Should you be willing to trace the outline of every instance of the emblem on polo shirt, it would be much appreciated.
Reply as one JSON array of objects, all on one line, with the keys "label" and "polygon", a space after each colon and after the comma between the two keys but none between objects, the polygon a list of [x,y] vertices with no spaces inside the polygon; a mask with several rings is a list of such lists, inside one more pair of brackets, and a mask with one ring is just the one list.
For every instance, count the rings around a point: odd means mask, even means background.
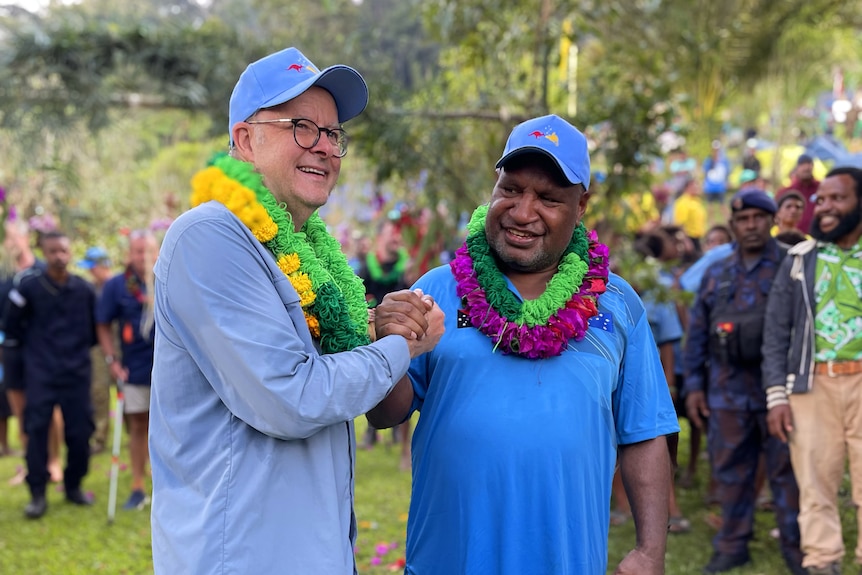
[{"label": "emblem on polo shirt", "polygon": [[588,320],[588,327],[597,328],[609,333],[614,333],[613,320],[613,316],[611,312],[600,312]]},{"label": "emblem on polo shirt", "polygon": [[467,314],[462,310],[458,310],[457,315],[457,325],[456,323],[458,329],[464,328],[468,328],[473,327],[468,314]]}]

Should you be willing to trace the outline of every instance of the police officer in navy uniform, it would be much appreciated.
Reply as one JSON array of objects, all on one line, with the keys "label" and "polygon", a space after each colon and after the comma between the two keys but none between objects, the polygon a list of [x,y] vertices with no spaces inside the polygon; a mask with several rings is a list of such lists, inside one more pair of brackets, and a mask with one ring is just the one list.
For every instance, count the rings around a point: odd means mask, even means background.
[{"label": "police officer in navy uniform", "polygon": [[55,404],[60,405],[65,423],[65,440],[67,448],[67,466],[64,473],[65,495],[67,501],[79,505],[89,505],[93,500],[81,491],[81,483],[89,468],[89,440],[94,428],[90,398],[91,363],[90,348],[96,343],[94,314],[96,301],[93,287],[84,279],[67,271],[71,255],[68,236],[56,231],[44,234],[41,244],[46,262],[45,272],[28,274],[9,294],[9,309],[6,319],[5,349],[14,349],[22,360],[26,405],[24,412],[24,427],[29,437],[26,453],[28,471],[27,479],[32,499],[25,509],[26,516],[34,519],[43,516],[47,509],[46,490],[48,479],[48,433]]}]

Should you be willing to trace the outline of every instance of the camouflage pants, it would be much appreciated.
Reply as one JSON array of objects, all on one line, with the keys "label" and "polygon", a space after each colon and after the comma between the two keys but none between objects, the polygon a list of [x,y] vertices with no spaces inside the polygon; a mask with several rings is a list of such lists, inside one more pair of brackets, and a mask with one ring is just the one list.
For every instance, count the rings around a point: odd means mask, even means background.
[{"label": "camouflage pants", "polygon": [[765,411],[757,412],[719,410],[713,409],[708,420],[708,447],[713,475],[717,483],[723,521],[723,525],[712,542],[718,553],[735,554],[745,552],[752,537],[756,504],[755,477],[761,452],[765,454],[768,478],[773,500],[782,553],[799,556],[800,534],[797,519],[799,508],[799,490],[793,473],[788,446],[768,434]]}]

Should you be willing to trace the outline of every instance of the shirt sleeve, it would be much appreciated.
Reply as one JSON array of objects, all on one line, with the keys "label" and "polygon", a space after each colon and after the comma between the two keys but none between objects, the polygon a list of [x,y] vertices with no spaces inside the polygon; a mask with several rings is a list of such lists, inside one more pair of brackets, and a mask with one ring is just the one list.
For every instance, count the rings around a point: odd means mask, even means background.
[{"label": "shirt sleeve", "polygon": [[5,317],[5,337],[4,346],[9,348],[20,347],[22,341],[24,336],[26,321],[30,313],[31,308],[30,299],[32,296],[29,281],[24,281],[20,284],[15,286],[9,291],[8,300],[5,304],[7,309]]},{"label": "shirt sleeve", "polygon": [[642,313],[628,332],[621,372],[617,388],[613,395],[613,403],[618,440],[619,444],[632,444],[679,431],[678,421],[646,313]]},{"label": "shirt sleeve", "polygon": [[676,307],[674,302],[668,301],[655,304],[654,312],[656,316],[656,323],[654,331],[654,336],[658,346],[668,343],[672,343],[683,338],[683,330]]},{"label": "shirt sleeve", "polygon": [[792,295],[793,285],[790,275],[790,270],[796,256],[786,256],[780,265],[771,288],[767,301],[762,349],[762,381],[764,389],[777,386],[785,386],[788,373],[788,354],[790,347],[793,330],[798,327],[793,325],[794,321],[795,311],[788,311],[794,309]]},{"label": "shirt sleeve", "polygon": [[705,391],[708,371],[707,365],[709,345],[709,323],[710,307],[708,303],[708,295],[713,284],[708,273],[703,279],[695,301],[689,315],[689,325],[683,359],[685,376],[684,383],[684,392]]},{"label": "shirt sleeve", "polygon": [[373,344],[345,352],[321,355],[309,350],[309,339],[301,336],[288,310],[293,309],[302,318],[298,297],[284,276],[274,276],[248,234],[227,214],[222,218],[214,217],[195,221],[177,233],[182,234],[170,245],[170,252],[157,268],[156,300],[157,322],[167,322],[180,341],[165,343],[185,347],[198,368],[224,404],[235,416],[265,434],[284,439],[306,438],[327,426],[351,420],[376,406],[408,370],[409,352],[406,341],[398,336],[385,337]]},{"label": "shirt sleeve", "polygon": [[117,291],[117,280],[111,279],[107,281],[96,303],[96,323],[103,324],[110,324],[120,316],[121,312],[118,289]]},{"label": "shirt sleeve", "polygon": [[30,312],[29,289],[22,285],[17,285],[10,290],[7,296],[5,318],[5,332],[3,346],[3,381],[7,387],[20,386],[24,376],[24,360],[22,344],[25,333],[25,328]]}]

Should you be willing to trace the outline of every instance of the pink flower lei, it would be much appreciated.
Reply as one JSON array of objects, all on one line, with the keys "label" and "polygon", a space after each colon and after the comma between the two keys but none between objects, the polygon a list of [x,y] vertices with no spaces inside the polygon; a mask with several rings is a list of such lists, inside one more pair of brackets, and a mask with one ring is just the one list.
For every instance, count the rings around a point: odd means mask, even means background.
[{"label": "pink flower lei", "polygon": [[[504,354],[515,354],[531,359],[558,356],[567,348],[569,339],[580,341],[585,337],[589,319],[598,314],[597,303],[599,295],[605,292],[608,275],[608,247],[598,242],[596,231],[587,232],[580,224],[554,278],[549,283],[549,289],[537,300],[521,302],[509,291],[502,274],[492,260],[484,231],[484,220],[488,206],[482,206],[474,214],[470,224],[471,232],[464,244],[458,249],[450,267],[457,282],[457,295],[462,299],[464,311],[473,326],[489,337]],[[536,321],[536,314],[525,310],[525,305],[536,303],[546,305],[551,302],[556,302],[544,321]],[[483,262],[477,266],[475,258]],[[586,265],[576,265],[586,260]]]}]

